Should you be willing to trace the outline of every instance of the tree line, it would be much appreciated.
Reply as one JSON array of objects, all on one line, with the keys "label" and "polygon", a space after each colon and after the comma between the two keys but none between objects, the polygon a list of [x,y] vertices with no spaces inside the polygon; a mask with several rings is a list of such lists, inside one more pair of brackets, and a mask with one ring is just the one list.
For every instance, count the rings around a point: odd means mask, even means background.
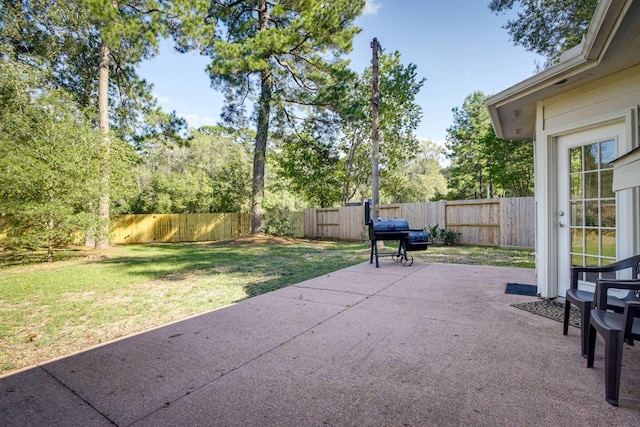
[{"label": "tree line", "polygon": [[[345,56],[359,30],[354,23],[364,8],[365,0],[285,1],[249,0],[79,0],[71,3],[57,0],[0,1],[0,212],[12,244],[31,247],[46,245],[52,258],[54,246],[81,238],[98,249],[108,246],[109,217],[122,213],[203,212],[243,211],[252,213],[252,233],[268,230],[264,211],[298,210],[306,206],[335,206],[370,197],[371,109],[371,68],[360,75],[349,69]],[[458,198],[530,195],[532,191],[532,143],[496,139],[484,105],[485,94],[474,91],[454,113],[445,148],[430,140],[419,140],[415,133],[423,112],[415,100],[425,81],[413,64],[403,64],[400,52],[388,52],[380,56],[380,189],[382,202],[404,202]],[[159,39],[170,38],[179,52],[197,51],[211,59],[206,70],[215,89],[225,93],[225,105],[219,125],[187,130],[185,121],[174,113],[160,110],[150,86],[136,71],[136,65],[158,53]],[[548,27],[522,28],[517,24],[530,17],[523,15],[505,25],[516,43],[529,48]],[[592,13],[595,1],[585,1],[571,8],[574,25],[565,34],[579,34]],[[515,2],[493,0],[488,7],[497,14],[512,8]],[[545,2],[545,13],[555,13],[556,4],[571,2]],[[521,0],[523,10],[531,15],[533,0]],[[563,37],[561,47],[570,48],[576,37]],[[557,49],[545,50],[551,61],[557,58]],[[451,165],[443,169],[440,162],[445,154]]]}]

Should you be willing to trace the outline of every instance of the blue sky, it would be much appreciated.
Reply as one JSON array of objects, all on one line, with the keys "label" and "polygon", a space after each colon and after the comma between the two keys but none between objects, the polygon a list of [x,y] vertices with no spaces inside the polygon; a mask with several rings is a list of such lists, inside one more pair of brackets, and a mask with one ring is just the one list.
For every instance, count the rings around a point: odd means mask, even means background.
[{"label": "blue sky", "polygon": [[[353,51],[348,55],[353,69],[360,73],[371,63],[370,41],[376,36],[386,52],[400,51],[403,64],[416,63],[418,75],[427,79],[416,101],[423,109],[423,119],[417,131],[418,137],[444,142],[447,129],[453,122],[452,108],[462,105],[466,96],[476,90],[494,94],[533,75],[537,64],[543,62],[543,58],[512,45],[504,26],[509,16],[492,14],[487,7],[489,0],[367,0],[366,12],[356,21],[362,32],[354,38]],[[172,49],[170,43],[164,43],[158,56],[140,65],[138,73],[154,85],[154,93],[165,110],[174,110],[188,121],[189,127],[198,127],[207,124],[216,124],[220,119],[222,96],[211,88],[205,69],[208,59],[196,54],[177,54]]]}]

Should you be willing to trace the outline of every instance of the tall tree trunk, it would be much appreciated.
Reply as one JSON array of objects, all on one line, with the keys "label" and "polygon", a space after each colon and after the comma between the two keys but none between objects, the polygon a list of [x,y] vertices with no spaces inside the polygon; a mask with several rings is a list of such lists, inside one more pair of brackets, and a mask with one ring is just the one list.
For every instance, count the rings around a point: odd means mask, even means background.
[{"label": "tall tree trunk", "polygon": [[96,232],[95,227],[95,223],[94,219],[96,214],[93,201],[89,201],[87,206],[88,212],[91,216],[91,222],[87,229],[85,233],[85,246],[91,248],[95,247],[95,238]]},{"label": "tall tree trunk", "polygon": [[254,156],[252,188],[252,220],[251,233],[255,234],[263,231],[265,222],[264,215],[263,206],[265,179],[265,170],[266,150],[268,135],[270,108],[272,89],[272,79],[271,74],[268,70],[261,73],[261,94],[259,104],[257,131]]},{"label": "tall tree trunk", "polygon": [[[47,223],[47,227],[49,235],[48,239],[47,256],[47,262],[53,262],[54,258],[54,251],[55,241],[54,236],[55,232],[54,228],[55,226],[54,215],[50,211],[49,216]],[[53,185],[51,185],[49,189],[49,200],[52,206],[53,205],[55,198],[54,194]]]},{"label": "tall tree trunk", "polygon": [[[261,92],[259,102],[258,118],[256,139],[254,155],[252,190],[252,218],[251,233],[255,234],[263,231],[265,221],[263,208],[266,149],[268,136],[273,80],[270,70],[266,69],[261,72]],[[260,0],[259,5],[260,30],[266,30],[268,23],[268,5],[267,0]]]},{"label": "tall tree trunk", "polygon": [[103,249],[108,247],[109,222],[110,210],[110,147],[108,93],[110,50],[104,41],[100,49],[98,93],[99,127],[102,134],[102,161],[100,173],[100,191],[98,205],[98,224],[96,228],[96,242],[95,247],[98,249]]}]

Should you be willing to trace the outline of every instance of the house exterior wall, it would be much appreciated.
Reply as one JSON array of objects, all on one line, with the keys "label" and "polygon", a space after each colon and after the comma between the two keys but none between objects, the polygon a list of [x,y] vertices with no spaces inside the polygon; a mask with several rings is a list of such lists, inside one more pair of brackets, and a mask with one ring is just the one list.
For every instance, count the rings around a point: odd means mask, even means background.
[{"label": "house exterior wall", "polygon": [[[640,102],[640,65],[639,65],[559,95],[541,100],[537,104],[535,143],[535,171],[537,239],[536,243],[538,284],[538,290],[543,298],[553,298],[558,296],[558,269],[569,269],[570,265],[560,265],[558,253],[557,160],[557,139],[564,135],[614,122],[624,122],[625,131],[619,142],[617,156],[623,155],[639,145],[638,136],[638,113]],[[637,188],[620,191],[617,195],[617,258],[622,259],[640,252],[640,192]]]},{"label": "house exterior wall", "polygon": [[640,102],[640,65],[639,65],[600,80],[554,97],[543,100],[543,125],[545,130],[550,130],[560,128],[568,123],[577,124],[588,121],[599,116],[626,108],[636,108]]}]

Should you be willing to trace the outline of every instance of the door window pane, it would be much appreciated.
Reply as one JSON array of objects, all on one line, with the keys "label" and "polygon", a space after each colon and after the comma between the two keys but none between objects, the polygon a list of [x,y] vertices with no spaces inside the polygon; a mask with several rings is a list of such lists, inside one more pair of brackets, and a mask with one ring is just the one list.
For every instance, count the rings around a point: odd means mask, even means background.
[{"label": "door window pane", "polygon": [[608,227],[615,228],[616,224],[616,211],[615,198],[610,200],[603,200],[601,203],[601,227]]},{"label": "door window pane", "polygon": [[[586,256],[585,259],[585,265],[588,266],[599,266],[599,258],[594,256]],[[595,280],[591,280],[589,281],[594,281],[595,283]],[[596,279],[597,277],[597,272],[596,274]]]},{"label": "door window pane", "polygon": [[589,227],[597,227],[599,224],[599,211],[598,206],[599,204],[597,200],[592,200],[594,201],[589,201],[585,202],[585,225]]},{"label": "door window pane", "polygon": [[[608,260],[615,261],[616,253],[616,230],[602,230],[602,250],[601,252],[604,257],[608,257]],[[608,264],[610,262],[607,262],[602,265]]]},{"label": "door window pane", "polygon": [[583,171],[582,156],[582,147],[578,147],[576,148],[571,148],[569,156],[570,156],[570,173],[579,172]]},{"label": "door window pane", "polygon": [[600,168],[602,169],[609,168],[613,167],[612,161],[616,158],[616,149],[614,140],[611,140],[600,143]]},{"label": "door window pane", "polygon": [[581,199],[583,194],[582,189],[582,174],[574,174],[570,176],[571,194],[571,199]]},{"label": "door window pane", "polygon": [[596,229],[586,229],[585,232],[586,241],[585,254],[589,255],[598,256],[600,253],[599,248],[600,250],[600,244],[599,231]]},{"label": "door window pane", "polygon": [[584,228],[575,228],[571,230],[571,252],[574,253],[580,253],[580,254],[584,253]]},{"label": "door window pane", "polygon": [[585,178],[585,198],[589,199],[598,198],[599,192],[598,183],[599,179],[598,172],[590,172],[584,174]]},{"label": "door window pane", "polygon": [[578,201],[576,202],[571,202],[571,225],[576,226],[584,226],[583,219],[584,218],[583,211],[583,201]]},{"label": "door window pane", "polygon": [[584,266],[583,257],[583,256],[578,254],[574,254],[571,256],[571,260],[572,266]]},{"label": "door window pane", "polygon": [[600,196],[601,198],[605,198],[609,197],[612,198],[616,196],[613,190],[613,169],[608,169],[601,171],[600,181],[601,179],[600,190],[601,191]]},{"label": "door window pane", "polygon": [[599,160],[598,152],[599,152],[599,143],[595,143],[585,146],[584,161],[584,170],[589,171],[598,170]]}]

